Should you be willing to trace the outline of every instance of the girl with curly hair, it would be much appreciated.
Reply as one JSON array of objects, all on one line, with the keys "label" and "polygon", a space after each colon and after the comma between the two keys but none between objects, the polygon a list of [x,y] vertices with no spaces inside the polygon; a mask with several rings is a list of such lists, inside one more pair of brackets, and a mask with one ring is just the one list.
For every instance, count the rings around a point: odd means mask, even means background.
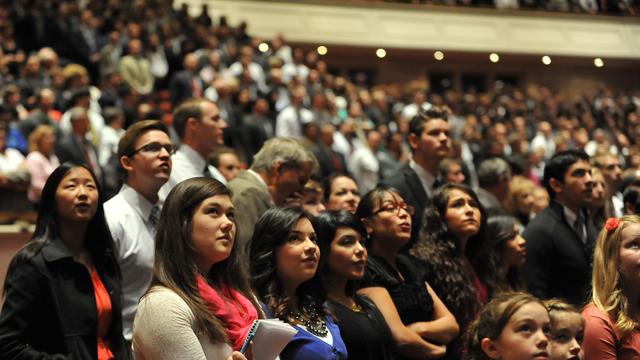
[{"label": "girl with curly hair", "polygon": [[294,337],[280,354],[282,360],[330,359],[347,360],[347,351],[338,327],[325,309],[326,292],[319,277],[316,273],[320,259],[320,252],[315,231],[310,220],[311,216],[298,207],[273,208],[266,211],[257,222],[250,244],[250,268],[254,287],[265,308],[267,315],[277,318],[290,324],[298,331]]},{"label": "girl with curly hair", "polygon": [[[359,291],[369,297],[381,311],[392,330],[395,342],[402,345],[405,341],[401,335],[407,328],[411,330],[408,335],[419,336],[417,341],[406,336],[410,341],[404,344],[414,348],[415,353],[405,355],[422,358],[438,358],[445,354],[447,345],[458,335],[459,328],[454,318],[437,294],[425,280],[424,270],[416,265],[412,257],[400,253],[400,249],[411,239],[413,206],[407,205],[398,191],[391,187],[380,185],[363,197],[356,211],[356,217],[362,220],[367,233],[367,249],[370,254]],[[398,317],[403,325],[399,326],[393,325]]]},{"label": "girl with curly hair", "polygon": [[585,330],[583,346],[585,359],[594,359],[603,360],[616,359],[623,360],[640,358],[640,215],[628,215],[621,218],[609,218],[600,234],[594,251],[592,285],[592,302],[585,307],[582,313],[585,321]]},{"label": "girl with curly hair", "polygon": [[[416,257],[426,269],[427,279],[436,293],[440,294],[443,302],[455,317],[463,334],[479,310],[481,305],[487,302],[489,295],[487,287],[477,274],[476,269],[486,266],[480,250],[487,247],[485,237],[486,221],[485,212],[476,195],[468,186],[460,184],[446,184],[434,193],[424,213],[421,231],[415,244],[409,253]],[[453,359],[458,359],[462,346],[459,338],[448,348],[448,355]]]}]

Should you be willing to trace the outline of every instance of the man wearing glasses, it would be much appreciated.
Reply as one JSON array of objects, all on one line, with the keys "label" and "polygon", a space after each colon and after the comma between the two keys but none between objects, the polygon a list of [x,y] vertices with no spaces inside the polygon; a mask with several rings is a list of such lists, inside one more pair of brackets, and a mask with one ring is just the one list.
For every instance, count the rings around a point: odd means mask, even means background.
[{"label": "man wearing glasses", "polygon": [[172,154],[176,151],[170,139],[167,127],[158,120],[143,120],[130,126],[119,141],[117,153],[120,165],[125,173],[125,182],[118,194],[104,204],[106,218],[115,244],[117,258],[121,269],[123,302],[122,313],[124,338],[130,342],[132,338],[132,326],[138,301],[149,286],[152,276],[155,243],[154,236],[160,213],[159,189],[169,180],[172,170]]},{"label": "man wearing glasses", "polygon": [[177,107],[173,116],[173,126],[182,143],[173,158],[173,171],[169,180],[160,191],[160,198],[164,199],[175,185],[182,181],[195,177],[211,177],[226,185],[227,181],[220,171],[207,163],[208,156],[216,149],[224,144],[223,134],[228,125],[221,116],[218,106],[214,103],[205,99],[198,98],[186,100]]}]

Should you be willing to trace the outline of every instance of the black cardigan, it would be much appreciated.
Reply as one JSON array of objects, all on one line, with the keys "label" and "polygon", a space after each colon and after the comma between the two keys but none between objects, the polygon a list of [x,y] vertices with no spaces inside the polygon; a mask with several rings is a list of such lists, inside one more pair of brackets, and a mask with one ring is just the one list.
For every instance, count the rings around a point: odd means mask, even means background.
[{"label": "black cardigan", "polygon": [[[63,241],[56,239],[45,245],[41,250],[31,257],[25,256],[24,248],[16,255],[26,259],[12,269],[6,280],[5,300],[0,316],[0,352],[3,358],[18,359],[97,359],[97,327],[98,317],[93,286],[89,272],[85,266],[75,261]],[[116,359],[130,359],[130,353],[122,335],[121,296],[119,277],[116,266],[110,266],[110,272],[102,261],[95,261],[96,268],[105,287],[110,294],[112,305],[112,313],[109,331],[105,338]],[[105,261],[115,261],[114,257]]]}]

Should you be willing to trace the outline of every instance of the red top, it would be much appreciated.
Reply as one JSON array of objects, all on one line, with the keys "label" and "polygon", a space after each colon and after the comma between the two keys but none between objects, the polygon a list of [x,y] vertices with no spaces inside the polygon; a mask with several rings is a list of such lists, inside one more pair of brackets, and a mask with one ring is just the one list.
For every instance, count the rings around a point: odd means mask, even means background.
[{"label": "red top", "polygon": [[592,303],[585,307],[582,313],[585,321],[585,327],[584,340],[582,345],[586,359],[609,360],[628,360],[640,358],[640,332],[637,328],[629,335],[621,339],[615,328],[615,321],[607,314],[601,311]]},{"label": "red top", "polygon": [[93,285],[98,315],[97,338],[98,336],[97,343],[98,360],[106,360],[113,359],[114,356],[107,343],[104,342],[103,338],[107,335],[110,325],[112,313],[112,303],[108,292],[101,280],[97,272],[94,267],[91,271],[91,277]]}]

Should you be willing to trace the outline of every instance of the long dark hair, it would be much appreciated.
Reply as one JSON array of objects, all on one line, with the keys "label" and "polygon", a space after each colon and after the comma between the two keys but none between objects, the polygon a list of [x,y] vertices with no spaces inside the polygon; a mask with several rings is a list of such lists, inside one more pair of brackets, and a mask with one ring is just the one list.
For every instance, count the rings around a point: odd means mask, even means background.
[{"label": "long dark hair", "polygon": [[114,277],[120,278],[120,270],[116,259],[113,240],[106,221],[103,207],[104,201],[104,193],[93,171],[88,167],[84,165],[66,162],[55,169],[48,178],[43,188],[34,232],[29,243],[23,247],[10,263],[7,276],[19,266],[40,253],[43,247],[55,240],[60,238],[59,215],[57,210],[56,193],[59,185],[67,174],[74,168],[82,168],[88,171],[91,175],[98,191],[98,206],[95,214],[88,224],[84,238],[84,245],[91,256],[94,265]]},{"label": "long dark hair", "polygon": [[[320,265],[317,271],[320,276],[323,280],[329,270],[328,265],[328,260],[331,255],[331,246],[334,239],[339,228],[349,228],[354,230],[361,235],[363,239],[366,238],[366,231],[362,223],[352,214],[344,210],[338,211],[328,211],[324,212],[312,219],[312,223],[317,236],[318,247],[320,247],[321,259]],[[353,296],[355,292],[355,287],[352,280],[348,280],[346,290],[348,295]],[[323,281],[326,287],[326,281]]]},{"label": "long dark hair", "polygon": [[[506,243],[517,236],[518,232],[515,228],[517,224],[516,220],[513,216],[503,215],[491,215],[487,221],[487,246],[479,250],[478,256],[474,257],[474,266],[479,277],[484,281],[488,288],[491,297],[501,292],[512,291],[519,291],[524,290],[524,284],[520,270],[516,267],[507,267],[503,254]],[[477,259],[484,259],[482,262]]]},{"label": "long dark hair", "polygon": [[[294,225],[300,220],[305,218],[311,220],[311,216],[298,207],[286,207],[282,208],[272,208],[266,211],[256,223],[250,245],[250,265],[252,282],[260,298],[273,312],[274,317],[279,318],[294,325],[300,322],[293,318],[289,304],[290,300],[284,293],[284,287],[277,274],[277,251],[288,241],[288,237]],[[322,309],[326,296],[326,292],[317,271],[315,276],[300,285],[296,290],[298,301],[298,306],[303,316],[311,317],[311,314],[305,313],[306,308]]]},{"label": "long dark hair", "polygon": [[[219,195],[231,197],[231,191],[223,184],[213,178],[193,178],[180,183],[173,188],[165,201],[160,218],[155,240],[156,244],[153,276],[151,286],[160,285],[168,288],[177,293],[187,304],[194,315],[197,329],[208,336],[211,340],[229,342],[224,325],[209,309],[201,297],[197,285],[196,277],[198,270],[195,260],[196,252],[192,240],[192,221],[195,211],[202,202],[211,197]],[[252,293],[246,268],[245,258],[238,243],[234,241],[230,257],[213,265],[206,277],[211,286],[217,287],[224,284],[238,291],[251,301],[260,313],[260,309]]]},{"label": "long dark hair", "polygon": [[[423,215],[422,226],[416,244],[410,249],[410,254],[423,261],[427,271],[429,283],[463,328],[472,321],[480,307],[471,272],[475,269],[469,269],[466,260],[470,261],[475,267],[477,262],[484,261],[479,257],[480,251],[485,245],[486,213],[474,191],[466,185],[460,184],[447,184],[435,191]],[[481,218],[480,231],[469,239],[463,254],[458,247],[458,242],[449,230],[445,218],[450,195],[453,190],[458,190],[467,194],[477,203],[480,210]]]}]

